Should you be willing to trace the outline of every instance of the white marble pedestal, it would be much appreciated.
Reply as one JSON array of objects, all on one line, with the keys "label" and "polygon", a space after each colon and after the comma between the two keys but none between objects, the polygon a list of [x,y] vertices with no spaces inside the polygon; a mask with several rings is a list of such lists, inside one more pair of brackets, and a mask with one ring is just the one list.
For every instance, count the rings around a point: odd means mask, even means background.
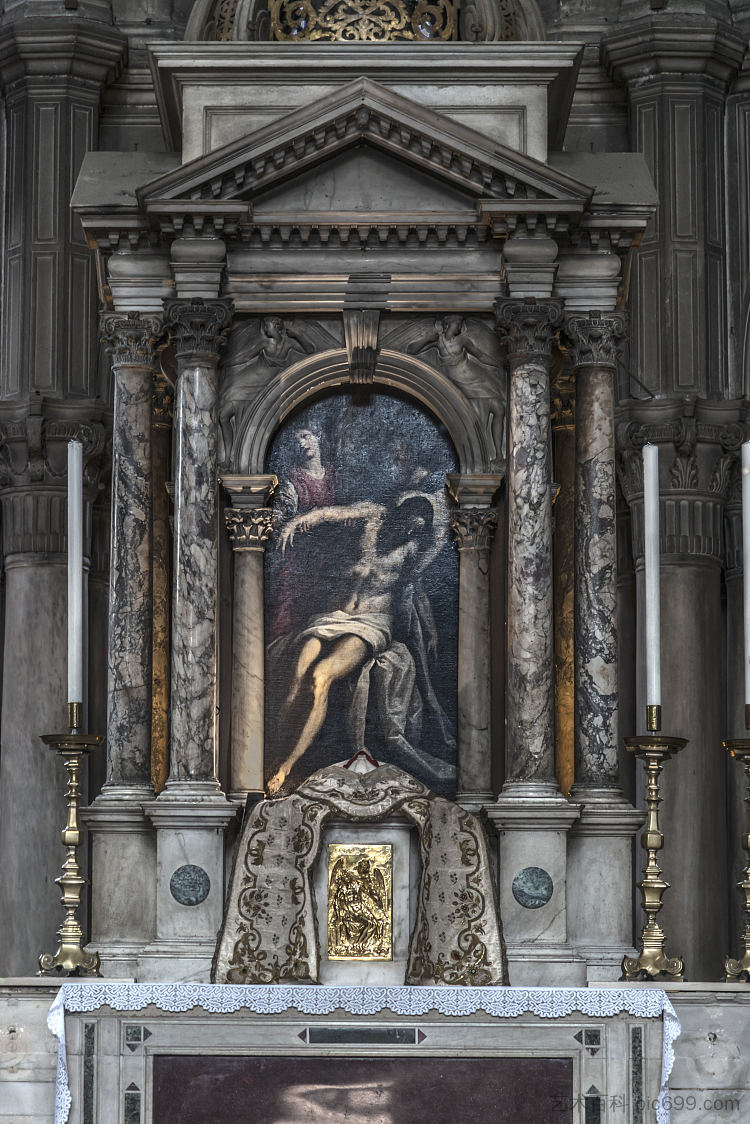
[{"label": "white marble pedestal", "polygon": [[[407,821],[394,819],[371,825],[339,822],[329,822],[323,834],[321,850],[313,876],[317,926],[320,942],[320,983],[326,985],[338,984],[403,985],[406,975],[410,937],[414,927],[421,865],[416,831]],[[390,844],[392,848],[393,951],[392,960],[333,960],[328,958],[328,846],[335,843],[368,844]]]},{"label": "white marble pedestal", "polygon": [[157,840],[156,884],[156,938],[139,956],[137,975],[139,980],[208,981],[224,906],[224,830],[237,812],[237,808],[212,786],[206,785],[206,792],[201,797],[198,784],[191,783],[189,795],[182,791],[182,785],[169,785],[158,799],[143,806],[156,830]]},{"label": "white marble pedestal", "polygon": [[586,960],[586,982],[620,980],[623,956],[637,954],[633,948],[633,838],[645,821],[645,813],[634,808],[623,799],[607,798],[601,791],[595,795],[574,788],[572,798],[582,801],[580,818],[572,825],[568,838],[567,870],[568,874],[568,932],[570,942]]},{"label": "white marble pedestal", "polygon": [[131,979],[137,976],[139,959],[143,949],[153,941],[156,933],[156,835],[152,824],[143,811],[143,804],[153,799],[153,790],[148,786],[106,786],[91,806],[82,811],[81,818],[91,832],[92,842],[92,932],[88,950],[99,953],[102,975],[110,978]]},{"label": "white marble pedestal", "polygon": [[568,937],[568,901],[567,838],[572,824],[579,818],[580,806],[562,797],[554,784],[513,782],[506,785],[495,803],[485,809],[498,832],[499,858],[500,911],[508,954],[510,981],[513,986],[576,986],[586,981],[586,963]]}]

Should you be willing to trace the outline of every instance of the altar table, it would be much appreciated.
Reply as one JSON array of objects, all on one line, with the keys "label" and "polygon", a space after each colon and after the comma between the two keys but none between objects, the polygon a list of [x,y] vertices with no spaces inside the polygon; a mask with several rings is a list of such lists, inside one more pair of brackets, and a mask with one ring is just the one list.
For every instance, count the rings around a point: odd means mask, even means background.
[{"label": "altar table", "polygon": [[[508,1103],[493,1103],[493,1119],[534,1119],[517,1115],[544,1087],[557,1106],[546,1118],[581,1124],[669,1122],[668,1083],[680,1024],[666,993],[657,987],[604,988],[241,986],[182,983],[128,983],[84,981],[63,984],[48,1014],[48,1027],[59,1038],[55,1124],[98,1124],[97,1106],[125,1124],[150,1124],[155,1103],[169,1104],[180,1084],[204,1071],[203,1084],[214,1078],[228,1097],[233,1082],[256,1088],[252,1100],[263,1123],[281,1119],[277,1110],[263,1117],[264,1081],[273,1081],[277,1105],[280,1081],[294,1074],[297,1093],[283,1090],[286,1106],[297,1104],[298,1119],[336,1119],[353,1114],[326,1108],[319,1083],[305,1084],[305,1108],[299,1109],[302,1075],[330,1072],[332,1058],[338,1058],[338,1076],[326,1088],[335,1098],[349,1073],[360,1101],[365,1089],[393,1087],[405,1099],[402,1107],[364,1111],[369,1122],[400,1119],[425,1078],[455,1098],[465,1088],[464,1108],[502,1090]],[[72,1020],[73,1041],[66,1042],[65,1014],[92,1013],[93,1020]],[[363,1070],[377,1081],[363,1081]]]}]

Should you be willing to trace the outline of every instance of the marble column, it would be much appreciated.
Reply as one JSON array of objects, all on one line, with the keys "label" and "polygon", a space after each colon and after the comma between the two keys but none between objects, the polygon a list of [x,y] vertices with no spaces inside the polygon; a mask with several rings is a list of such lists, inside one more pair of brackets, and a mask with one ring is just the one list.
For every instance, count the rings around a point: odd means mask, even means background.
[{"label": "marble column", "polygon": [[153,385],[161,323],[157,317],[105,312],[102,318],[103,337],[113,353],[114,403],[112,500],[112,531],[110,577],[107,740],[107,788],[125,788],[139,800],[152,795],[150,768],[152,639],[153,587],[152,583],[153,505],[151,422]]},{"label": "marble column", "polygon": [[174,425],[174,578],[172,614],[171,751],[168,788],[187,786],[186,791],[219,792],[216,774],[216,700],[218,521],[217,398],[219,357],[231,319],[231,302],[195,299],[166,301],[166,324],[174,340],[178,365]]},{"label": "marble column", "polygon": [[587,980],[618,980],[623,956],[632,953],[632,839],[644,817],[624,800],[620,786],[618,749],[617,636],[616,624],[617,578],[614,384],[617,344],[625,329],[623,316],[613,312],[568,315],[565,323],[576,377],[575,555],[575,780],[571,798],[582,803],[581,816],[571,829],[568,845],[568,878],[569,938],[587,958]]},{"label": "marble column", "polygon": [[554,667],[552,541],[552,477],[550,427],[550,354],[556,329],[563,315],[560,302],[506,299],[498,304],[499,323],[506,332],[510,370],[509,400],[508,497],[508,731],[506,784],[541,783],[556,792],[554,754]]},{"label": "marble column", "polygon": [[0,761],[0,968],[3,976],[31,976],[38,970],[38,953],[52,949],[63,917],[59,887],[54,883],[66,855],[59,836],[66,819],[65,776],[60,759],[43,745],[39,735],[65,730],[66,714],[67,495],[66,476],[68,439],[81,440],[84,450],[84,612],[86,604],[91,532],[91,504],[97,489],[105,445],[105,428],[93,402],[75,405],[40,400],[27,407],[0,406],[0,492],[5,593]]},{"label": "marble column", "polygon": [[574,782],[574,529],[575,453],[575,387],[571,372],[561,364],[552,385],[551,424],[553,437],[554,479],[560,490],[554,504],[553,572],[554,576],[555,638],[555,716],[556,778],[561,792],[567,796]]},{"label": "marble column", "polygon": [[614,405],[614,380],[617,338],[625,333],[623,316],[616,314],[574,315],[567,317],[566,330],[571,343],[577,390],[575,502],[575,795],[583,800],[591,788],[598,794],[601,789],[619,790],[617,750],[617,658],[616,603],[617,570]]},{"label": "marble column", "polygon": [[278,480],[274,475],[247,476],[225,475],[221,481],[233,505],[225,511],[226,524],[233,550],[234,570],[232,617],[232,696],[230,796],[245,803],[247,797],[262,798],[264,791],[264,719],[265,687],[264,598],[264,551],[273,531],[273,512],[267,505]]},{"label": "marble column", "polygon": [[[676,397],[622,404],[618,440],[621,482],[631,507],[638,607],[638,733],[644,732],[645,720],[642,446],[645,440],[659,445],[660,493],[662,723],[663,733],[688,738],[688,746],[665,768],[661,783],[660,823],[666,839],[659,858],[664,877],[671,887],[665,895],[660,920],[666,932],[668,948],[684,958],[690,979],[716,979],[721,976],[728,935],[729,874],[728,869],[726,762],[719,762],[721,739],[727,736],[724,666],[725,643],[720,624],[722,617],[721,569],[724,552],[724,510],[732,467],[743,436],[740,402]],[[643,768],[637,770],[639,800],[643,800]]]},{"label": "marble column", "polygon": [[105,785],[84,817],[92,834],[92,948],[98,950],[105,975],[130,977],[136,973],[138,950],[154,937],[156,853],[154,831],[142,808],[143,802],[154,797],[151,780],[152,570],[152,394],[161,319],[151,314],[109,312],[102,315],[102,339],[111,351],[114,389],[112,492],[107,671],[107,764]]},{"label": "marble column", "polygon": [[153,530],[152,580],[153,588],[152,703],[151,734],[151,778],[155,793],[160,793],[165,786],[169,771],[169,740],[170,632],[170,539],[170,500],[167,490],[170,474],[173,402],[173,388],[163,375],[155,380],[152,416]]},{"label": "marble column", "polygon": [[566,883],[566,835],[579,810],[559,793],[555,773],[554,732],[555,723],[552,534],[552,475],[550,429],[550,356],[556,330],[562,319],[562,303],[556,300],[507,298],[498,302],[498,324],[506,334],[510,367],[507,484],[508,528],[508,614],[506,780],[497,802],[486,811],[500,833],[500,901],[513,983],[550,985],[584,981],[585,963],[568,945]]},{"label": "marble column", "polygon": [[[745,726],[743,595],[743,560],[741,478],[739,462],[732,473],[725,515],[724,554],[726,601],[727,738],[745,738],[749,736]],[[727,833],[729,880],[729,928],[727,952],[736,957],[739,952],[738,937],[744,925],[742,898],[736,887],[741,880],[747,857],[742,845],[742,838],[745,832],[747,811],[745,801],[746,787],[744,771],[735,760],[727,756]]]},{"label": "marble column", "polygon": [[178,369],[174,408],[173,473],[175,503],[172,607],[170,773],[162,794],[143,806],[157,832],[156,938],[139,959],[139,977],[145,979],[207,980],[217,931],[221,922],[224,894],[224,829],[237,810],[226,798],[217,779],[217,668],[218,530],[217,393],[219,356],[231,321],[232,307],[228,300],[192,298],[165,301],[165,323],[175,346]]},{"label": "marble column", "polygon": [[448,488],[457,505],[451,513],[451,525],[459,552],[457,770],[457,801],[474,812],[494,799],[492,787],[491,694],[490,604],[490,550],[492,537],[497,521],[497,514],[491,505],[503,478],[496,474],[454,474],[447,477]]}]

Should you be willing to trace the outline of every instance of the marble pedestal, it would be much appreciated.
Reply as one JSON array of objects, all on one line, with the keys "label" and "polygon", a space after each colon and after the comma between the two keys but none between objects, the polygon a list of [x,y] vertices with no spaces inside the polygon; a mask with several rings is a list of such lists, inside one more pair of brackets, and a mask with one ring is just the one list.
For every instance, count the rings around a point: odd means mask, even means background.
[{"label": "marble pedestal", "polygon": [[[420,871],[419,847],[416,830],[405,820],[393,819],[373,825],[340,822],[328,823],[323,835],[321,850],[313,876],[318,936],[320,947],[320,983],[326,985],[353,985],[398,986],[405,983],[410,940],[415,921]],[[328,958],[328,846],[335,843],[365,845],[391,844],[392,850],[392,934],[392,960],[332,960]]]},{"label": "marble pedestal", "polygon": [[195,782],[185,785],[168,781],[165,792],[156,800],[143,806],[156,831],[156,939],[142,950],[138,963],[137,979],[204,982],[208,981],[224,904],[224,830],[238,810],[209,781],[203,786]]},{"label": "marble pedestal", "polygon": [[154,939],[156,932],[156,837],[152,824],[143,812],[143,803],[153,799],[153,790],[148,786],[124,786],[106,786],[93,804],[82,812],[82,818],[92,834],[92,930],[89,950],[99,952],[102,976],[112,978],[136,978],[139,954]]},{"label": "marble pedestal", "polygon": [[634,808],[615,791],[595,790],[574,787],[571,798],[582,803],[580,817],[572,826],[568,837],[567,864],[568,883],[567,892],[569,942],[586,961],[586,982],[620,980],[622,960],[625,955],[633,955],[633,838],[645,821],[645,813]]},{"label": "marble pedestal", "polygon": [[498,831],[500,876],[499,902],[508,954],[510,981],[513,986],[575,986],[586,981],[586,964],[579,952],[569,941],[567,915],[568,874],[567,867],[567,839],[571,826],[579,817],[580,807],[561,796],[554,782],[507,782],[497,801],[485,810]]}]

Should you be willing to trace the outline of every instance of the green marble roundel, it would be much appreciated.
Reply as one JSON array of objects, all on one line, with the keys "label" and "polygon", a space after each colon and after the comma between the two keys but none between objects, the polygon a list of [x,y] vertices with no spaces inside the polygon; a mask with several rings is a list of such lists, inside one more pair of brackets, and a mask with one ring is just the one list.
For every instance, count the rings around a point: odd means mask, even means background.
[{"label": "green marble roundel", "polygon": [[175,901],[184,906],[195,906],[201,904],[208,896],[210,889],[210,880],[206,871],[198,866],[189,864],[179,867],[172,875],[170,881],[170,892]]},{"label": "green marble roundel", "polygon": [[550,901],[554,888],[552,878],[544,869],[537,867],[527,867],[518,873],[515,877],[512,884],[512,893],[517,902],[525,908],[532,909],[540,908]]}]

